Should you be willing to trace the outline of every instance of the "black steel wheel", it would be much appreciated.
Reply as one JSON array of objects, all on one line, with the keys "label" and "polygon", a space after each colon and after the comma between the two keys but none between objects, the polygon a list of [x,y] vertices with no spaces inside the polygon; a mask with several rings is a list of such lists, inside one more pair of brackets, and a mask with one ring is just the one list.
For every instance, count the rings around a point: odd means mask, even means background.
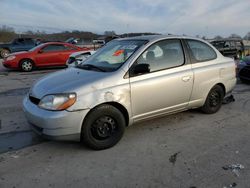
[{"label": "black steel wheel", "polygon": [[125,119],[122,113],[116,108],[110,105],[101,105],[101,106],[94,108],[86,117],[82,127],[82,141],[89,147],[96,150],[106,149],[111,147],[118,143],[122,137],[124,133],[126,124]]},{"label": "black steel wheel", "polygon": [[211,114],[216,113],[221,108],[224,97],[225,96],[224,91],[222,87],[218,85],[215,85],[210,91],[206,99],[205,103],[202,108],[201,108],[204,113]]}]

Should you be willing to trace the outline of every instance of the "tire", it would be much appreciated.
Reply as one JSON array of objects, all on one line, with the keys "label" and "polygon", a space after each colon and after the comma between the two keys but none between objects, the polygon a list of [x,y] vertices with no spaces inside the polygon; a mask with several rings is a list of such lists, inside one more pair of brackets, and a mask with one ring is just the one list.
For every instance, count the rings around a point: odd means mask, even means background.
[{"label": "tire", "polygon": [[10,51],[7,49],[0,49],[0,54],[1,58],[4,58],[10,54]]},{"label": "tire", "polygon": [[218,85],[215,85],[210,91],[206,99],[205,103],[201,109],[204,113],[208,114],[212,114],[218,112],[222,105],[223,100],[225,95],[222,87]]},{"label": "tire", "polygon": [[126,124],[125,119],[121,111],[114,107],[110,105],[101,105],[101,106],[94,108],[86,117],[82,127],[82,133],[81,133],[83,143],[89,147],[95,150],[100,150],[109,148],[113,146],[119,142],[123,135],[125,130]]},{"label": "tire", "polygon": [[20,62],[20,66],[21,70],[25,72],[29,72],[33,70],[34,66],[33,62],[32,61],[28,59],[25,59]]}]

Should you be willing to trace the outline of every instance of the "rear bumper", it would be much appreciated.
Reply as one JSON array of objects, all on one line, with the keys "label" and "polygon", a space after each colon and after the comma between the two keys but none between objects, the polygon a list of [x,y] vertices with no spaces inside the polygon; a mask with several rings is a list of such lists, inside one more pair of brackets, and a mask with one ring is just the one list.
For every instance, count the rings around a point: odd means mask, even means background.
[{"label": "rear bumper", "polygon": [[50,111],[39,108],[39,107],[31,102],[27,96],[26,96],[24,100],[23,101],[23,109],[25,113],[25,115],[28,121],[31,125],[32,130],[43,137],[52,140],[63,140],[80,141],[82,124],[84,118],[88,112],[88,110],[84,110],[72,112],[66,111]]},{"label": "rear bumper", "polygon": [[230,95],[233,90],[235,87],[237,82],[237,78],[235,76],[235,78],[228,80],[225,85],[226,89],[226,91],[225,96],[226,96]]}]

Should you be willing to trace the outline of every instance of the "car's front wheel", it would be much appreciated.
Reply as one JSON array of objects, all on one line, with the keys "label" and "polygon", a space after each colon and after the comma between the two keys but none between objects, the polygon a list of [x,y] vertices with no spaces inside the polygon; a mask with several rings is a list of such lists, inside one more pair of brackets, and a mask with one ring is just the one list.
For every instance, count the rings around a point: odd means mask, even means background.
[{"label": "car's front wheel", "polygon": [[95,108],[87,115],[83,124],[82,131],[82,141],[89,147],[96,150],[106,149],[111,147],[118,143],[122,137],[124,133],[126,125],[125,119],[121,111],[114,107],[110,105],[105,104]]},{"label": "car's front wheel", "polygon": [[27,72],[28,72],[32,71],[33,67],[33,62],[31,60],[27,59],[23,60],[20,62],[20,67],[22,71]]},{"label": "car's front wheel", "polygon": [[6,49],[0,49],[0,54],[1,58],[4,58],[10,54],[10,51]]},{"label": "car's front wheel", "polygon": [[216,113],[221,108],[224,97],[225,96],[224,91],[222,87],[218,85],[215,85],[210,91],[206,99],[205,103],[201,109],[204,113],[211,114]]}]

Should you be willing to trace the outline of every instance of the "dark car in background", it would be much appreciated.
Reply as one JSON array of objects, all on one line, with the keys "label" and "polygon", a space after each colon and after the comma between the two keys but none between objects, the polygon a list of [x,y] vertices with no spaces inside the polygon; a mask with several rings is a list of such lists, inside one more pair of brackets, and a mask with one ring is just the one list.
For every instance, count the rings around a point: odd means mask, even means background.
[{"label": "dark car in background", "polygon": [[39,44],[39,41],[36,40],[32,38],[17,38],[12,41],[13,42],[8,43],[0,44],[0,57],[3,58],[7,56],[11,53],[23,51],[27,51]]},{"label": "dark car in background", "polygon": [[245,57],[239,62],[238,67],[239,73],[238,71],[238,76],[243,83],[250,83],[250,56],[247,56]]},{"label": "dark car in background", "polygon": [[211,42],[211,44],[215,47],[225,56],[230,57],[234,57],[236,59],[240,59],[244,54],[244,45],[242,40],[234,39],[222,39],[220,40],[216,40]]}]

